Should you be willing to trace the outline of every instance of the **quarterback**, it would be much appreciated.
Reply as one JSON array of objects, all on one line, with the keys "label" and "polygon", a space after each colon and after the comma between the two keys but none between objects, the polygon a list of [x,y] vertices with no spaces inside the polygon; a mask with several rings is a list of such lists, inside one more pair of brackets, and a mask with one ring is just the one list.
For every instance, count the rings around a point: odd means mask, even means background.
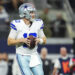
[{"label": "quarterback", "polygon": [[[20,19],[16,20],[13,20],[10,25],[11,29],[8,37],[8,45],[15,45],[16,47],[16,57],[21,71],[22,75],[33,75],[31,74],[36,75],[44,75],[43,72],[42,63],[39,55],[37,51],[38,45],[39,44],[45,44],[46,42],[46,38],[44,33],[43,30],[44,25],[42,20],[41,19],[37,19],[36,16],[36,10],[33,4],[27,3],[22,4],[19,8],[19,13]],[[34,48],[30,48],[30,44],[31,40],[27,38],[29,38],[29,36],[31,36],[35,37],[35,46]]]}]

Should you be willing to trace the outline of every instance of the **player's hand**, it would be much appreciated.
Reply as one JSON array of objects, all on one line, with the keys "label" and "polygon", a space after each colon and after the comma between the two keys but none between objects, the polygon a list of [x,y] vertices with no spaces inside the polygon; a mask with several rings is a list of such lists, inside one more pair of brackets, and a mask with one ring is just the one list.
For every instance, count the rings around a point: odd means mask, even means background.
[{"label": "player's hand", "polygon": [[21,44],[22,43],[24,43],[27,44],[30,48],[30,40],[27,38],[24,38],[20,39]]},{"label": "player's hand", "polygon": [[32,42],[28,39],[27,38],[27,43],[26,43],[30,48],[30,42]]},{"label": "player's hand", "polygon": [[36,45],[41,41],[39,40],[41,39],[37,38],[34,40],[36,41]]}]

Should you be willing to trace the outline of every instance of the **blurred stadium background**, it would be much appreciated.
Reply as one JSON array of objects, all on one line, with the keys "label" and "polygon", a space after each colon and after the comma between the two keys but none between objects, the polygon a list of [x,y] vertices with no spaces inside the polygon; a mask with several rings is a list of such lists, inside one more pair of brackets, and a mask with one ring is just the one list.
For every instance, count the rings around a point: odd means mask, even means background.
[{"label": "blurred stadium background", "polygon": [[12,20],[17,19],[19,18],[18,11],[18,7],[23,3],[30,2],[34,4],[36,8],[38,13],[37,13],[39,18],[43,19],[45,25],[44,28],[45,35],[47,36],[47,44],[45,45],[39,45],[39,46],[38,50],[39,54],[42,47],[46,47],[48,50],[48,56],[47,58],[51,60],[52,64],[53,64],[54,59],[58,58],[59,56],[59,52],[60,48],[64,46],[65,47],[67,48],[68,52],[68,54],[72,57],[74,52],[75,46],[74,42],[75,36],[75,3],[74,5],[75,1],[75,0],[0,0],[0,53],[7,53],[8,55],[8,63],[10,70],[10,71],[9,75],[13,75],[11,74],[12,68],[13,60],[15,56],[15,48],[14,46],[10,46],[12,47],[7,46],[7,39],[10,29],[10,23]]}]

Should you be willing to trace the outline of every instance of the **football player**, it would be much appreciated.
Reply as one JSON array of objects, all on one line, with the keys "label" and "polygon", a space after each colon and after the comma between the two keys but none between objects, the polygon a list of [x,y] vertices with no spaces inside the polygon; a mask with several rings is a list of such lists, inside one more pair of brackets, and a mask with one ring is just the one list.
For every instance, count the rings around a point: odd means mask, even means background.
[{"label": "football player", "polygon": [[[46,38],[44,33],[43,30],[44,25],[42,20],[40,19],[36,19],[36,10],[33,4],[27,3],[22,4],[19,8],[19,15],[21,19],[17,20],[13,20],[10,25],[11,29],[11,30],[8,37],[8,45],[16,45],[16,55],[17,59],[22,75],[32,75],[33,72],[33,75],[45,75],[43,74],[42,63],[40,57],[37,51],[37,47],[38,43],[43,44],[47,43],[46,42]],[[31,36],[31,35],[35,37],[36,45],[33,49],[31,49],[27,46],[30,46],[30,40],[28,40],[28,37]]]}]

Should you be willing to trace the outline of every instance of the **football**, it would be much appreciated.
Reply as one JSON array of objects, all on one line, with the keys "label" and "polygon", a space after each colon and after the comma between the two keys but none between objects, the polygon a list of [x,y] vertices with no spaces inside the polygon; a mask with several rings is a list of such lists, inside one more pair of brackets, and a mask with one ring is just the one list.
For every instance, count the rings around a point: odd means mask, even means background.
[{"label": "football", "polygon": [[35,38],[35,37],[31,35],[31,37],[30,35],[28,39],[31,40],[30,45],[30,47],[28,48],[33,49],[34,48],[36,43]]}]

